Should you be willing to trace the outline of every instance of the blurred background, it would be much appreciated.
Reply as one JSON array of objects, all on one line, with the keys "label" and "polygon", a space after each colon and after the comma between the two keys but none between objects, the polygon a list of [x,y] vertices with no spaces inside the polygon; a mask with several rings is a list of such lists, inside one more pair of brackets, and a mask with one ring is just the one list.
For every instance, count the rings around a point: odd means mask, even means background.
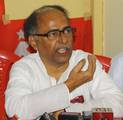
[{"label": "blurred background", "polygon": [[123,12],[123,0],[78,0],[74,1],[70,0],[0,0],[0,49],[1,49],[13,52],[21,56],[27,55],[31,50],[23,36],[23,24],[24,20],[28,17],[33,10],[38,8],[44,5],[55,4],[61,5],[66,8],[69,12],[71,22],[71,26],[77,28],[76,35],[75,33],[75,38],[74,49],[81,49],[95,54],[99,54],[107,56],[112,57],[119,53],[119,52],[123,51],[123,19],[122,10]]}]

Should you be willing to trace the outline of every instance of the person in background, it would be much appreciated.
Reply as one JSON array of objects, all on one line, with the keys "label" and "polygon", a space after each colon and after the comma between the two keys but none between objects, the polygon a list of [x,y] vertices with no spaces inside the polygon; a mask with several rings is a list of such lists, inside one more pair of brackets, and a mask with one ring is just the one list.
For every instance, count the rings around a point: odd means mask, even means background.
[{"label": "person in background", "polygon": [[[104,107],[113,109],[114,116],[119,117],[123,117],[123,94],[117,88],[110,78],[109,75],[104,72],[100,63],[97,61],[95,56],[81,50],[73,50],[72,44],[73,45],[75,29],[70,26],[70,24],[67,10],[61,6],[57,5],[48,5],[40,8],[34,11],[26,20],[24,24],[24,30],[25,36],[28,40],[29,43],[37,52],[26,56],[22,58],[13,65],[10,72],[10,76],[9,80],[5,94],[5,106],[7,114],[10,117],[17,115],[19,119],[24,120],[28,120],[39,119],[42,114],[46,112],[49,113],[59,113],[59,111],[74,112],[90,111],[96,107]],[[82,99],[77,102],[77,98],[81,98]]]},{"label": "person in background", "polygon": [[113,57],[111,63],[110,69],[109,70],[109,74],[112,78],[115,83],[120,89],[123,93],[123,53],[119,53],[119,54]]}]

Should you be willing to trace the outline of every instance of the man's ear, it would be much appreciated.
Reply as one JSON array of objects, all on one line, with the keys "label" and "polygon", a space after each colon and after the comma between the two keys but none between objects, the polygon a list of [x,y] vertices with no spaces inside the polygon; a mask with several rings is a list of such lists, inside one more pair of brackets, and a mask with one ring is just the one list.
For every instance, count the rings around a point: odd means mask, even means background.
[{"label": "man's ear", "polygon": [[36,39],[35,41],[34,36],[29,36],[28,40],[29,44],[33,49],[37,51]]}]

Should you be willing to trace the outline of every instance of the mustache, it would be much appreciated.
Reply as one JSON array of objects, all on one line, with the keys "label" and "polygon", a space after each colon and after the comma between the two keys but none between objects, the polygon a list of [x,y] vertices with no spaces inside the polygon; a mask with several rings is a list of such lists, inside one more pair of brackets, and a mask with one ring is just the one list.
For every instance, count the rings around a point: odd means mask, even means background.
[{"label": "mustache", "polygon": [[72,49],[72,47],[67,45],[61,45],[57,47],[56,50],[56,51],[60,49],[64,49],[68,50]]}]

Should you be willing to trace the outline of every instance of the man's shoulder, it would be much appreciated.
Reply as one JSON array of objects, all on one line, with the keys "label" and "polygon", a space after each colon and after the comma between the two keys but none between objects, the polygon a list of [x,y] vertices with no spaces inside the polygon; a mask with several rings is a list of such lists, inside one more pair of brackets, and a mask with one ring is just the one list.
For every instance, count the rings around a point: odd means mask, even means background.
[{"label": "man's shoulder", "polygon": [[31,65],[36,62],[39,58],[38,53],[32,53],[28,55],[21,58],[21,59],[14,63],[14,65],[27,65],[25,64]]},{"label": "man's shoulder", "polygon": [[89,53],[86,52],[81,50],[73,50],[72,55],[70,59],[71,66],[72,65],[76,64],[82,59],[86,59],[87,61],[87,57]]},{"label": "man's shoulder", "polygon": [[85,58],[91,53],[86,52],[82,50],[73,50],[72,55],[72,57],[76,59],[77,58]]}]

